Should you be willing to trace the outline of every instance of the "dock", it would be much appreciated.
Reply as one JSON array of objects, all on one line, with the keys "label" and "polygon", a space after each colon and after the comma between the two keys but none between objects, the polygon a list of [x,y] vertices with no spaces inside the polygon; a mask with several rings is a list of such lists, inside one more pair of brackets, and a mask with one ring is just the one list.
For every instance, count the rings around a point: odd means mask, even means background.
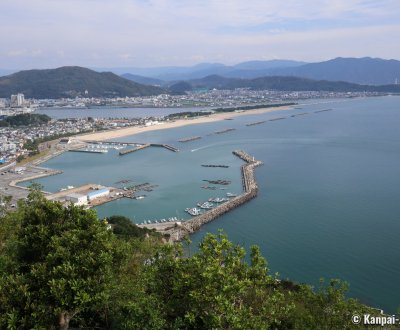
[{"label": "dock", "polygon": [[[159,231],[164,234],[170,234],[170,242],[180,241],[188,235],[200,230],[201,226],[212,221],[233,209],[247,202],[258,195],[258,186],[254,176],[254,171],[256,167],[264,164],[241,150],[236,150],[232,153],[246,162],[247,163],[241,166],[241,170],[244,190],[242,194],[229,200],[229,201],[218,206],[198,216],[196,216],[191,219],[181,223],[159,224],[154,224],[150,227]],[[142,227],[147,225],[139,225]]]},{"label": "dock", "polygon": [[151,146],[149,145],[151,144],[142,144],[144,145],[140,145],[134,148],[128,149],[123,150],[119,152],[119,155],[122,156],[130,153],[135,152],[139,150],[144,149]]},{"label": "dock", "polygon": [[183,143],[192,141],[196,140],[201,139],[201,136],[195,136],[191,137],[183,138],[177,141]]}]

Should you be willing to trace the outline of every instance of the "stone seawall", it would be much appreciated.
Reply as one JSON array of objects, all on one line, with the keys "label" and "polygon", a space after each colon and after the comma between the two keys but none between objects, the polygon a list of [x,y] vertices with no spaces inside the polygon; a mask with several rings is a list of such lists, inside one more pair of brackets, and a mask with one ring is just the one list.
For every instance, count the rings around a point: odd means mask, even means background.
[{"label": "stone seawall", "polygon": [[258,194],[258,186],[254,176],[254,171],[255,167],[262,165],[262,162],[256,160],[245,152],[241,150],[237,150],[232,153],[247,163],[241,166],[243,188],[244,192],[240,195],[202,214],[182,223],[182,224],[166,228],[163,228],[162,232],[170,235],[170,242],[179,241],[189,234],[196,232],[203,225],[210,222],[233,209],[247,202]]}]

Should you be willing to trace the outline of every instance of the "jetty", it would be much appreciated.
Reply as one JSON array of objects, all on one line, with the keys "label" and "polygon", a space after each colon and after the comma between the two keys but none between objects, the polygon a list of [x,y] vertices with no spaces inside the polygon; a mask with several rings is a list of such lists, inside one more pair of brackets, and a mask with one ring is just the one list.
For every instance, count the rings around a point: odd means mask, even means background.
[{"label": "jetty", "polygon": [[122,150],[119,153],[119,155],[122,156],[130,153],[135,152],[139,150],[144,149],[151,146],[149,145],[151,144],[142,144],[144,145],[140,145],[134,148]]},{"label": "jetty", "polygon": [[258,186],[254,176],[254,168],[263,164],[261,161],[255,160],[255,158],[249,155],[244,150],[236,150],[232,153],[247,163],[241,166],[241,171],[243,183],[243,193],[216,207],[204,213],[184,222],[178,223],[164,223],[161,225],[155,224],[149,225],[151,226],[142,225],[150,228],[154,228],[164,234],[168,234],[171,242],[179,241],[188,235],[200,230],[201,226],[212,221],[217,218],[235,208],[247,202],[256,196],[258,192]]},{"label": "jetty", "polygon": [[183,138],[177,141],[183,143],[192,141],[196,140],[201,139],[201,136],[195,136],[191,137]]},{"label": "jetty", "polygon": [[150,146],[158,147],[162,147],[174,152],[179,152],[179,149],[167,144],[156,144],[152,143],[154,144],[150,144]]}]

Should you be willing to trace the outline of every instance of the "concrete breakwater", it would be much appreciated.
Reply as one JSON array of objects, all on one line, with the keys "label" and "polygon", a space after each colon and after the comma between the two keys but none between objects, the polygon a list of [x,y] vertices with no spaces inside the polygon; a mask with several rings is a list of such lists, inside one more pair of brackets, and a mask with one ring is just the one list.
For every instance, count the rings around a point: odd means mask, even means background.
[{"label": "concrete breakwater", "polygon": [[139,146],[138,146],[135,148],[123,150],[119,152],[119,154],[120,156],[125,155],[129,153],[131,153],[145,148],[150,147],[150,144],[144,144]]},{"label": "concrete breakwater", "polygon": [[254,176],[254,168],[263,164],[261,161],[256,160],[245,152],[241,150],[237,150],[232,153],[246,162],[241,168],[244,192],[240,195],[202,214],[180,224],[171,223],[171,227],[164,224],[161,226],[154,225],[149,227],[153,228],[165,234],[169,234],[171,242],[183,240],[182,239],[186,236],[200,229],[201,226],[212,221],[217,218],[235,208],[245,203],[256,196],[258,192],[258,186]]}]

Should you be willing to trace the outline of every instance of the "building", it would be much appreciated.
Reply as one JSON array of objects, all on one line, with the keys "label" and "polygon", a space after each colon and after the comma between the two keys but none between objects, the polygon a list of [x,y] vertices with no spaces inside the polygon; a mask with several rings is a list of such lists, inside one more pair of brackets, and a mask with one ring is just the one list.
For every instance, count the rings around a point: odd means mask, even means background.
[{"label": "building", "polygon": [[20,93],[16,94],[18,95],[11,95],[11,99],[10,104],[11,107],[23,107],[25,105],[25,101],[24,94]]},{"label": "building", "polygon": [[88,203],[88,199],[86,195],[84,195],[76,193],[72,193],[70,194],[65,196],[65,198],[67,201],[71,201],[73,204],[78,205],[85,205]]},{"label": "building", "polygon": [[93,191],[88,193],[87,195],[87,199],[90,201],[94,200],[94,199],[106,196],[110,194],[110,190],[106,188],[104,188],[102,189],[95,190]]}]

